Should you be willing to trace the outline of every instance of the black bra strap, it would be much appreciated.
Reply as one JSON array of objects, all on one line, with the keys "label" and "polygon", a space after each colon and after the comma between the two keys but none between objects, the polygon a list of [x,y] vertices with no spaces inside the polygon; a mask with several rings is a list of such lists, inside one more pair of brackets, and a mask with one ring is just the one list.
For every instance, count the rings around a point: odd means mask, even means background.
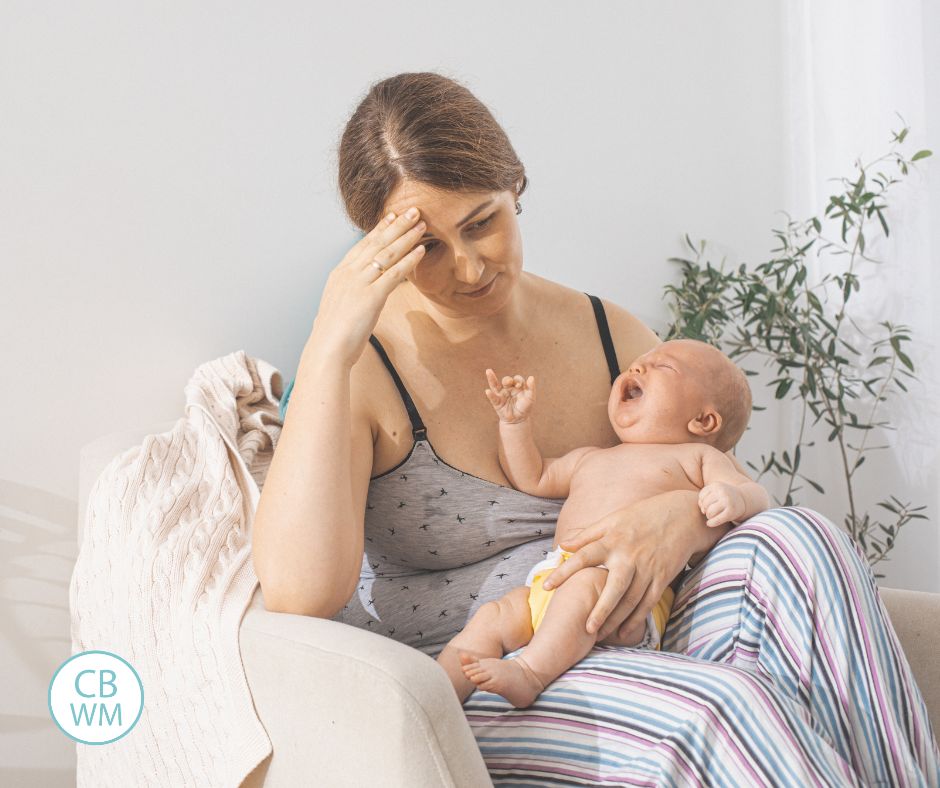
[{"label": "black bra strap", "polygon": [[619,365],[610,333],[605,311],[599,297],[586,293],[591,301],[594,311],[602,343],[610,374],[612,385],[620,374]]},{"label": "black bra strap", "polygon": [[377,337],[370,335],[370,342],[378,353],[391,376],[398,390],[410,418],[413,430],[413,437],[414,441],[426,440],[426,429],[411,398],[402,381]]}]

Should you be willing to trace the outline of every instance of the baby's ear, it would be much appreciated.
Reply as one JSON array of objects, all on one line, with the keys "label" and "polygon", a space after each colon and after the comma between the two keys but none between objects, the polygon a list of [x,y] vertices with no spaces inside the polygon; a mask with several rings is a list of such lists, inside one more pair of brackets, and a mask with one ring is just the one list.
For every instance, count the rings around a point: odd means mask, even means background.
[{"label": "baby's ear", "polygon": [[702,437],[712,437],[718,434],[721,428],[723,422],[720,414],[712,408],[707,408],[690,421],[687,426],[688,430],[693,434]]}]

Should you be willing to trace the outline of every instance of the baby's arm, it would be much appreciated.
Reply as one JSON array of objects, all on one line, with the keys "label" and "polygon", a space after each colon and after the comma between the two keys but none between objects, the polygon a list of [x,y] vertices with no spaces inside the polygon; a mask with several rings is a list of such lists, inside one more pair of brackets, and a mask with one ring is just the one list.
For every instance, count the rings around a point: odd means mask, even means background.
[{"label": "baby's arm", "polygon": [[699,506],[707,518],[707,525],[711,527],[719,526],[732,521],[742,521],[771,507],[770,496],[762,486],[739,471],[732,460],[724,452],[705,446],[702,456],[702,471],[703,485],[699,497]]},{"label": "baby's arm", "polygon": [[499,418],[499,460],[502,468],[513,487],[523,492],[541,497],[556,498],[568,497],[570,489],[570,482],[575,468],[580,460],[596,447],[584,447],[573,450],[559,458],[543,459],[532,434],[531,415],[535,400],[535,380],[532,375],[526,379],[519,375],[503,377],[501,384],[492,369],[486,369],[486,377],[490,387],[485,392]]},{"label": "baby's arm", "polygon": [[528,418],[518,422],[499,421],[499,457],[502,468],[515,488],[531,495],[549,498],[564,498],[569,495],[571,479],[575,468],[580,460],[596,447],[579,447],[558,458],[543,458],[535,443],[532,433],[531,422]]}]

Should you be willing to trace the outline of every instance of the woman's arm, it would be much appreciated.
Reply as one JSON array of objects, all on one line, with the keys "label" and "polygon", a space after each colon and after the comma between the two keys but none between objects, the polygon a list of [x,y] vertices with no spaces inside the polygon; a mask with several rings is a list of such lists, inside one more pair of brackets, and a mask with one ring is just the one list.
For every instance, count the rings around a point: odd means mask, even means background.
[{"label": "woman's arm", "polygon": [[697,491],[676,490],[648,498],[616,511],[587,527],[574,537],[559,544],[564,548],[578,552],[554,569],[544,582],[544,587],[556,587],[580,569],[604,563],[608,569],[606,584],[588,620],[588,632],[598,632],[600,640],[616,630],[621,637],[645,618],[670,584],[689,563],[697,563],[731,527],[727,525],[709,528],[699,507]]},{"label": "woman's arm", "polygon": [[364,509],[373,456],[372,434],[367,417],[357,408],[353,414],[350,404],[350,367],[336,359],[320,354],[311,337],[304,349],[279,440],[264,483],[253,526],[252,558],[268,610],[329,618],[335,615],[352,595],[360,572],[364,542]]},{"label": "woman's arm", "polygon": [[361,567],[364,544],[364,517],[374,449],[369,406],[350,401],[351,381],[389,296],[421,260],[425,246],[416,246],[425,225],[415,216],[388,214],[366,235],[356,242],[328,277],[320,299],[312,331],[305,346],[279,440],[266,477],[253,526],[252,544],[253,564],[262,586],[266,608],[332,618],[352,595]]}]

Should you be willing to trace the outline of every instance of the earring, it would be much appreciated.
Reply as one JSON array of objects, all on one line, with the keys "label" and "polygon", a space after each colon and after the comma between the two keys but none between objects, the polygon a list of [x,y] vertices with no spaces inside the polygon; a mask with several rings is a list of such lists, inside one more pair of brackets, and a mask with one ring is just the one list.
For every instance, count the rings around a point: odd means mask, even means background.
[{"label": "earring", "polygon": [[522,207],[519,201],[515,202],[516,213],[517,215],[521,213],[522,211]]}]

